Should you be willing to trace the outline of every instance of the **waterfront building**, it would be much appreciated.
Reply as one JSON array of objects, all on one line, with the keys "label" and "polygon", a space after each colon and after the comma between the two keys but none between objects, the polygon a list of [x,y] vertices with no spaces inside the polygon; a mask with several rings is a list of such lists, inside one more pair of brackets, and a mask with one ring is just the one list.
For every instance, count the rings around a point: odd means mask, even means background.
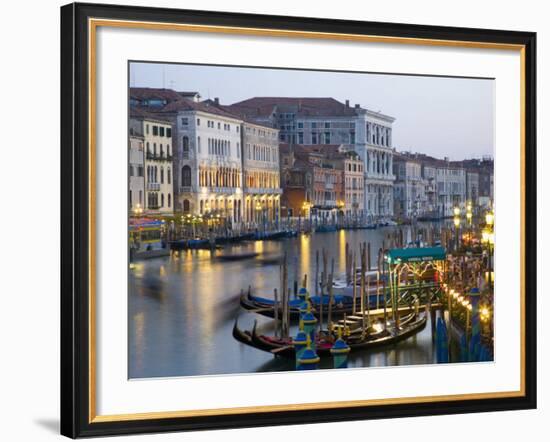
[{"label": "waterfront building", "polygon": [[427,189],[428,187],[428,182],[422,175],[422,162],[412,155],[395,153],[393,157],[394,159],[394,172],[396,179],[394,186],[394,215],[401,219],[413,219],[426,216],[429,210]]},{"label": "waterfront building", "polygon": [[144,140],[143,136],[134,135],[130,135],[129,140],[129,197],[128,195],[129,208],[131,212],[139,213],[144,207],[145,184],[144,177]]},{"label": "waterfront building", "polygon": [[149,109],[159,109],[172,102],[180,100],[183,98],[196,102],[200,101],[201,95],[197,92],[179,92],[171,89],[159,88],[133,87],[130,90],[129,96],[130,106],[135,107],[141,107]]},{"label": "waterfront building", "polygon": [[479,172],[470,170],[466,169],[466,200],[476,207],[479,203]]},{"label": "waterfront building", "polygon": [[171,120],[174,128],[174,165],[176,172],[174,176],[174,188],[176,192],[176,210],[184,214],[193,214],[216,217],[231,227],[241,222],[243,211],[243,183],[241,149],[241,131],[242,121],[237,117],[215,106],[183,98],[169,103],[157,111],[157,115],[162,115]]},{"label": "waterfront building", "polygon": [[467,169],[469,173],[477,173],[478,177],[478,190],[477,205],[487,209],[492,207],[494,196],[494,160],[490,157],[486,156],[481,159],[471,159],[462,161],[463,166]]},{"label": "waterfront building", "polygon": [[149,113],[142,109],[132,108],[130,114],[130,136],[138,136],[143,138],[144,160],[143,168],[144,176],[144,189],[145,193],[143,209],[149,214],[172,214],[174,210],[172,174],[173,170],[172,157],[172,126],[169,121],[156,115]]},{"label": "waterfront building", "polygon": [[365,213],[364,209],[365,205],[364,186],[364,164],[359,155],[353,150],[349,150],[344,153],[343,165],[344,175],[344,201],[345,205],[344,212],[346,219],[356,221],[364,219]]},{"label": "waterfront building", "polygon": [[280,217],[280,199],[282,192],[280,181],[279,153],[278,130],[258,123],[243,121],[242,126],[243,167],[244,221],[248,224],[258,224],[273,223],[278,224]]},{"label": "waterfront building", "polygon": [[248,119],[271,125],[279,129],[279,138],[281,142],[299,145],[311,145],[334,144],[343,146],[343,150],[354,150],[363,161],[364,177],[364,209],[370,217],[390,217],[393,213],[393,171],[392,126],[395,118],[363,108],[358,104],[350,106],[349,101],[342,103],[332,98],[298,97],[255,97],[234,104],[228,107],[246,115]]},{"label": "waterfront building", "polygon": [[256,121],[248,120],[245,114],[240,113],[238,109],[222,105],[217,97],[205,100],[201,103],[213,106],[238,117],[242,120],[241,135],[243,178],[243,202],[244,206],[243,219],[247,226],[255,226],[278,223],[280,218],[280,199],[282,192],[280,183],[279,146],[279,131],[268,123],[261,123]]},{"label": "waterfront building", "polygon": [[284,205],[292,216],[302,215],[327,220],[335,221],[338,215],[342,214],[345,207],[344,198],[344,164],[345,156],[339,152],[340,145],[323,145],[307,146],[282,143],[280,147],[281,153],[281,170]]}]

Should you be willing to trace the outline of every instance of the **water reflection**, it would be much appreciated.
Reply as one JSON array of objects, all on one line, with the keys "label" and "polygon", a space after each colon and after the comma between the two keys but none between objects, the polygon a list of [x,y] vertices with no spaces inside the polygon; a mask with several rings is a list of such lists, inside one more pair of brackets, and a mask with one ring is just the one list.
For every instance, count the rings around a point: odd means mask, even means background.
[{"label": "water reflection", "polygon": [[[346,231],[305,235],[283,241],[251,242],[226,247],[223,253],[237,253],[256,252],[260,256],[244,261],[224,261],[213,259],[210,251],[203,250],[183,251],[176,255],[138,262],[130,271],[129,286],[129,374],[131,378],[243,373],[267,371],[294,370],[294,362],[273,356],[237,342],[232,336],[233,320],[239,315],[239,323],[244,327],[250,327],[258,319],[258,328],[267,332],[273,329],[273,321],[255,314],[243,313],[239,306],[240,291],[250,285],[255,293],[272,297],[273,289],[279,287],[279,266],[276,258],[287,252],[289,267],[289,286],[303,278],[304,273],[308,273],[308,284],[312,289],[315,272],[315,254],[324,247],[335,261],[336,273],[345,273],[345,242],[357,247],[361,241],[371,242],[371,262],[376,263],[376,254],[391,227],[376,230]],[[392,347],[384,347],[350,354],[349,367],[367,367],[434,363],[435,356],[429,323],[422,332]],[[321,367],[330,368],[332,361],[322,361]]]}]

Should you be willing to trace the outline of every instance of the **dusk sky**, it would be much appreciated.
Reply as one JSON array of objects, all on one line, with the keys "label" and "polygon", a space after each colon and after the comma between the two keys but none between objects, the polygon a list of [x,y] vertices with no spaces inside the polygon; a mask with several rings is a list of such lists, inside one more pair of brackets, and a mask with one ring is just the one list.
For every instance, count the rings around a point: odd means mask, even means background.
[{"label": "dusk sky", "polygon": [[494,81],[487,79],[473,79],[406,76],[383,74],[345,73],[250,68],[182,65],[174,64],[131,63],[130,86],[147,87],[163,87],[183,91],[198,91],[203,99],[219,97],[221,104],[229,104],[256,96],[317,97],[332,97],[342,102],[348,99],[352,107],[356,103],[365,108],[392,116],[396,118],[393,128],[393,143],[398,151],[409,150],[457,160],[488,155],[493,156],[494,146]]}]

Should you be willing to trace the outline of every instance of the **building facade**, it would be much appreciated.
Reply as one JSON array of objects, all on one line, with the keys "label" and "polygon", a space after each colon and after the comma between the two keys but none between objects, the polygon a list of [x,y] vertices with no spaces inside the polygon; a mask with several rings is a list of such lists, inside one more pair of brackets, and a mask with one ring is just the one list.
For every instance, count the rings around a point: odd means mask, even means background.
[{"label": "building facade", "polygon": [[143,207],[147,214],[174,214],[173,168],[172,126],[169,121],[133,108],[130,115],[130,136],[138,136],[143,138],[144,160],[143,168],[144,178],[144,196]]},{"label": "building facade", "polygon": [[396,180],[394,184],[394,215],[399,218],[408,220],[415,219],[426,216],[429,212],[430,206],[428,202],[428,180],[423,177],[422,163],[418,160],[407,155],[395,154],[393,167]]},{"label": "building facade", "polygon": [[216,107],[185,99],[182,99],[168,104],[158,112],[171,119],[175,131],[174,184],[176,195],[176,210],[184,214],[192,214],[206,216],[215,216],[222,220],[230,227],[241,222],[243,211],[243,182],[241,150],[241,130],[242,120]]},{"label": "building facade", "polygon": [[245,223],[258,225],[267,223],[278,224],[280,217],[280,199],[282,192],[280,181],[279,151],[278,130],[258,123],[243,121],[242,126],[243,194],[244,208],[243,219]]},{"label": "building facade", "polygon": [[129,140],[129,194],[128,198],[130,212],[139,214],[144,208],[145,183],[144,178],[144,139],[142,136],[130,135]]},{"label": "building facade", "polygon": [[366,214],[364,209],[365,205],[364,184],[364,164],[359,155],[354,150],[345,152],[343,161],[344,179],[344,203],[345,201],[344,213],[347,219],[355,222],[363,220]]}]

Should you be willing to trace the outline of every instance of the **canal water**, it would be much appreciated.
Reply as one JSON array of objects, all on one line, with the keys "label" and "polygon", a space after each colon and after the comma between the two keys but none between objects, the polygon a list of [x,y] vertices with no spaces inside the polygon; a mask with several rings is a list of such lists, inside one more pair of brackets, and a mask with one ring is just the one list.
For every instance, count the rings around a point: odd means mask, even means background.
[{"label": "canal water", "polygon": [[[260,315],[243,311],[239,305],[240,291],[250,285],[254,294],[270,297],[279,285],[279,265],[276,260],[286,252],[289,260],[289,284],[307,274],[311,283],[315,274],[316,251],[325,248],[335,261],[335,273],[343,277],[345,273],[345,247],[347,242],[358,250],[361,242],[371,242],[371,262],[376,263],[378,249],[382,246],[382,241],[393,228],[387,227],[374,230],[342,230],[337,232],[300,235],[296,238],[274,241],[254,241],[228,246],[216,253],[235,253],[258,252],[258,257],[240,261],[224,261],[213,258],[211,252],[206,250],[187,250],[171,256],[138,261],[129,272],[129,378],[207,375],[294,370],[294,362],[250,347],[235,340],[232,335],[233,324],[237,317],[241,328],[251,329],[254,320],[258,320],[258,331],[268,333],[274,331],[274,321]],[[367,350],[350,355],[349,367],[371,367],[418,364],[430,364],[436,361],[435,345],[432,341],[432,329],[429,322],[424,330],[412,337],[395,345]],[[331,368],[331,360],[323,361],[321,367]]]}]

